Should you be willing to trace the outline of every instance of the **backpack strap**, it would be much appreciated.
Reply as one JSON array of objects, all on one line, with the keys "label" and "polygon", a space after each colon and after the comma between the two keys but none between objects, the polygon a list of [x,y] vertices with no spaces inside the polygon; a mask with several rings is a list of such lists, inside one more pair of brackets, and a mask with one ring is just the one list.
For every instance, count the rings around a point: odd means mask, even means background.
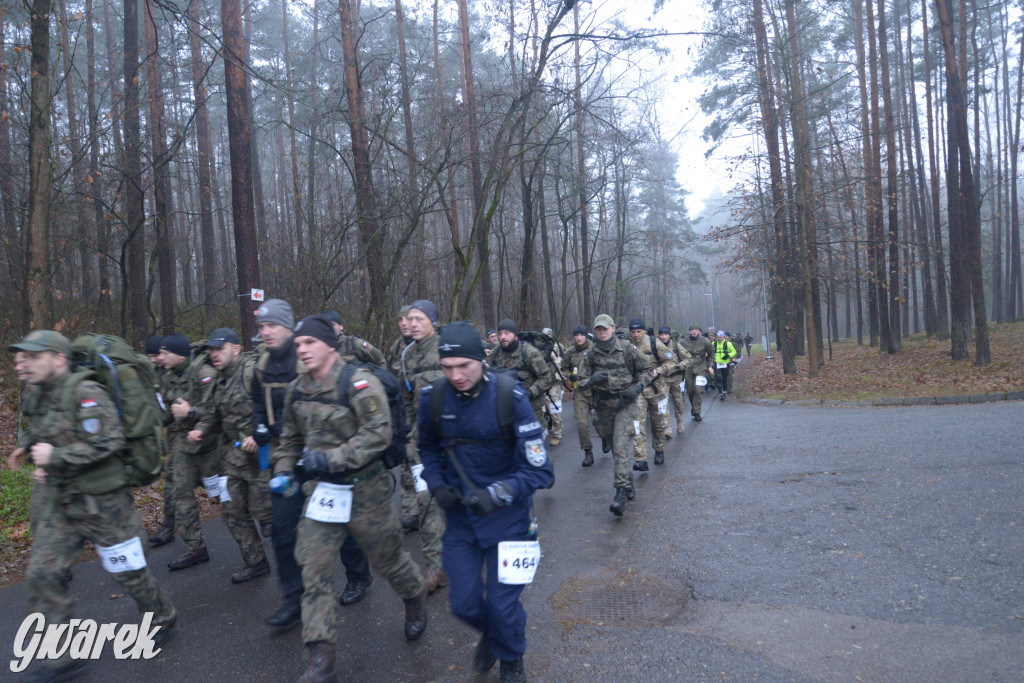
[{"label": "backpack strap", "polygon": [[[518,381],[509,374],[501,373],[494,373],[496,379],[497,407],[497,420],[503,436],[507,440],[513,440],[515,436],[513,427],[515,422],[514,392]],[[428,408],[428,415],[440,437],[441,431],[441,417],[444,407],[445,391],[449,383],[447,378],[443,377],[432,382]],[[459,439],[450,441],[449,445],[470,444],[485,444],[490,442],[472,439]]]},{"label": "backpack strap", "polygon": [[662,364],[659,356],[657,343],[658,339],[653,335],[648,335],[652,353],[658,365]]},{"label": "backpack strap", "polygon": [[352,382],[352,378],[357,368],[362,365],[350,361],[345,363],[338,377],[337,390],[339,398],[339,405],[350,409],[349,394],[349,388]]}]

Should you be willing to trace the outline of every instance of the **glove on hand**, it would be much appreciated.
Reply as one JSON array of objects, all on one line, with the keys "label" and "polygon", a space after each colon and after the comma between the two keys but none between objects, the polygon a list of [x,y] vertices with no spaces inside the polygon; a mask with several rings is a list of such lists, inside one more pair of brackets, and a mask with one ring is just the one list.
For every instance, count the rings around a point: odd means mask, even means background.
[{"label": "glove on hand", "polygon": [[607,381],[609,376],[607,371],[599,370],[591,375],[585,382],[585,387],[595,387],[599,384]]},{"label": "glove on hand", "polygon": [[462,500],[461,492],[454,486],[448,484],[444,484],[435,488],[432,493],[438,504],[445,510],[450,510]]},{"label": "glove on hand", "polygon": [[622,405],[625,406],[634,403],[643,390],[643,386],[638,383],[630,386],[622,392]]},{"label": "glove on hand", "polygon": [[296,465],[296,470],[301,471],[304,475],[310,479],[315,479],[330,472],[328,460],[326,455],[323,451],[311,450],[306,449]]},{"label": "glove on hand", "polygon": [[471,511],[478,516],[485,517],[498,508],[497,505],[493,499],[489,491],[477,489],[463,497],[462,503]]}]

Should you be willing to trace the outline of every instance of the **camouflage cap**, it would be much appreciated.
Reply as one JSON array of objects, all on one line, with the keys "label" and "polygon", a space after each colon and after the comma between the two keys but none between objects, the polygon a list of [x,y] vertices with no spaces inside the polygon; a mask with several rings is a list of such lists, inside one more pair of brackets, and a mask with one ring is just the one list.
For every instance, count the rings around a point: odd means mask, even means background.
[{"label": "camouflage cap", "polygon": [[699,330],[701,329],[699,324],[695,322],[691,322],[689,325],[688,330]]},{"label": "camouflage cap", "polygon": [[61,333],[51,330],[36,330],[25,336],[21,342],[7,346],[7,351],[13,353],[19,351],[37,352],[44,351],[50,351],[70,357],[72,350],[70,341]]},{"label": "camouflage cap", "polygon": [[601,314],[596,317],[594,321],[593,328],[603,327],[610,329],[616,326],[613,319],[610,315],[606,314]]}]

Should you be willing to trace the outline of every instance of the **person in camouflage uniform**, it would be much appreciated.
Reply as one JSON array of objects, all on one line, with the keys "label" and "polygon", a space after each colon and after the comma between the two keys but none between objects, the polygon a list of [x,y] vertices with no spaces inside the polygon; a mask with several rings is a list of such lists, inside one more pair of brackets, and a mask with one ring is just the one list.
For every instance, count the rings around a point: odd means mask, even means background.
[{"label": "person in camouflage uniform", "polygon": [[590,343],[585,325],[577,325],[573,332],[573,345],[567,348],[562,358],[561,368],[566,379],[572,384],[574,415],[578,425],[578,433],[580,446],[584,453],[584,459],[581,466],[588,467],[594,465],[593,448],[590,434],[591,392],[578,386],[579,374],[579,369],[590,348]]},{"label": "person in camouflage uniform", "polygon": [[[408,532],[417,530],[419,526],[419,506],[413,478],[410,472],[403,466],[401,470],[400,481],[402,488],[400,523],[403,529]],[[401,362],[403,353],[408,346],[414,342],[410,333],[407,316],[410,306],[404,306],[399,310],[397,322],[401,336],[390,345],[387,355],[387,366],[391,373],[399,378],[403,377]]]},{"label": "person in camouflage uniform", "polygon": [[[304,591],[301,604],[303,639],[312,660],[300,681],[333,681],[336,674],[336,609],[333,592],[335,558],[346,536],[353,535],[372,563],[404,600],[406,611],[405,634],[410,641],[419,638],[427,627],[426,590],[420,571],[401,545],[401,530],[391,503],[391,481],[380,457],[393,438],[386,391],[372,372],[358,367],[345,387],[337,386],[344,366],[336,352],[337,337],[326,317],[310,316],[296,327],[294,340],[299,358],[308,370],[293,381],[285,399],[284,426],[278,448],[272,454],[276,489],[287,495],[298,475],[307,480],[302,486],[308,497],[303,517],[299,523],[295,555],[302,569]],[[348,504],[349,514],[335,523],[312,519],[328,505],[325,496],[340,509]],[[330,485],[350,487],[330,498]],[[347,391],[347,400],[342,402],[339,391]]]},{"label": "person in camouflage uniform", "polygon": [[[160,358],[165,371],[162,376],[161,389],[162,399],[167,407],[164,420],[173,469],[173,485],[170,491],[165,490],[165,496],[173,501],[175,508],[175,519],[187,549],[182,555],[168,564],[170,570],[179,570],[210,561],[200,525],[199,508],[194,489],[202,485],[202,477],[218,475],[219,469],[216,458],[205,457],[200,445],[188,443],[188,433],[195,428],[198,418],[196,406],[202,406],[204,397],[212,385],[215,369],[205,364],[197,371],[192,368],[189,361],[190,343],[181,333],[168,336],[162,341]],[[158,533],[149,539],[155,545],[162,545],[168,538]]]},{"label": "person in camouflage uniform", "polygon": [[413,468],[418,472],[422,472],[422,464],[417,446],[418,436],[416,413],[423,390],[434,381],[443,376],[440,364],[437,333],[438,313],[436,306],[428,300],[419,300],[410,305],[407,317],[410,335],[414,341],[405,347],[400,358],[399,383],[402,389],[406,410],[406,421],[410,428],[406,462],[402,468],[402,477],[415,487],[418,482],[421,490],[416,493],[417,506],[416,510],[425,562],[424,577],[429,593],[449,583],[442,562],[442,553],[445,519],[440,507],[418,477],[414,477]]},{"label": "person in camouflage uniform", "polygon": [[[143,560],[149,549],[140,517],[135,509],[121,452],[128,445],[116,407],[102,384],[86,379],[72,383],[70,342],[58,332],[38,329],[6,349],[14,354],[17,377],[26,383],[23,413],[25,423],[16,449],[7,460],[12,469],[18,469],[29,456],[35,464],[32,515],[33,542],[25,583],[29,613],[42,613],[47,625],[69,624],[73,602],[69,594],[69,569],[80,556],[86,539],[100,550],[131,542],[144,564],[140,569],[118,571],[113,565],[109,569],[120,590],[132,596],[140,613],[153,612],[153,625],[160,627],[153,640],[160,648],[172,634],[178,614]],[[45,662],[25,680],[56,681],[75,676],[88,662],[72,659],[69,649],[58,659]]]},{"label": "person in camouflage uniform", "polygon": [[498,327],[499,346],[492,351],[488,358],[488,365],[495,368],[505,368],[515,371],[526,390],[539,423],[544,424],[544,413],[547,401],[547,394],[554,380],[552,371],[539,351],[531,345],[520,343],[518,336],[518,328],[514,322],[508,319],[503,319]]},{"label": "person in camouflage uniform", "polygon": [[330,320],[339,339],[338,348],[339,355],[344,362],[355,360],[365,363],[371,363],[380,367],[387,367],[387,362],[384,354],[370,343],[355,335],[344,334],[344,328],[339,314],[332,309],[321,314]]},{"label": "person in camouflage uniform", "polygon": [[[171,452],[166,451],[161,473],[163,497],[161,519],[156,532],[149,537],[150,547],[157,547],[170,542],[174,539],[175,517],[175,505],[172,494],[173,490],[173,463]],[[148,338],[144,348],[145,354],[155,368],[157,379],[155,390],[161,410],[167,413],[167,406],[163,401],[161,385],[163,379],[164,369],[160,356],[160,347],[164,339],[163,335],[153,335]]]},{"label": "person in camouflage uniform", "polygon": [[242,356],[239,338],[232,329],[220,328],[212,333],[206,345],[210,350],[212,361],[218,372],[212,391],[201,412],[199,423],[189,434],[189,442],[197,446],[209,434],[221,434],[221,465],[227,480],[227,490],[230,500],[222,503],[223,517],[239,548],[246,566],[231,575],[232,583],[242,583],[268,573],[270,568],[260,536],[252,520],[257,518],[264,536],[270,538],[272,531],[272,509],[269,493],[269,470],[261,470],[257,457],[258,447],[252,437],[253,402],[252,398],[253,364],[250,358]]},{"label": "person in camouflage uniform", "polygon": [[688,352],[693,360],[692,365],[686,370],[685,377],[686,392],[691,404],[691,416],[696,421],[701,421],[702,399],[704,388],[696,385],[696,377],[702,377],[707,381],[709,374],[713,377],[714,346],[707,337],[703,336],[697,323],[691,323],[689,327],[689,334],[679,342],[681,347]]},{"label": "person in camouflage uniform", "polygon": [[[692,365],[692,359],[690,355],[673,336],[669,327],[661,327],[658,337],[668,350],[674,354],[680,363],[677,369],[665,376],[665,381],[668,388],[677,426],[677,433],[682,434],[685,428],[682,421],[685,410],[685,401],[682,386],[686,373],[687,368]],[[666,436],[672,438],[671,420]]]},{"label": "person in camouflage uniform", "polygon": [[653,378],[649,363],[633,344],[618,338],[615,334],[616,329],[611,315],[603,314],[596,317],[594,324],[595,340],[580,365],[577,387],[590,391],[601,437],[611,442],[614,461],[614,485],[616,493],[609,510],[616,516],[622,516],[627,499],[632,499],[635,495],[629,457],[632,444],[634,412],[638,397]]},{"label": "person in camouflage uniform", "polygon": [[652,337],[646,331],[643,319],[633,317],[629,324],[631,340],[636,348],[647,360],[653,371],[654,378],[644,390],[637,402],[634,443],[635,459],[633,470],[643,472],[649,471],[646,432],[647,418],[650,413],[652,440],[655,453],[655,465],[664,464],[664,450],[666,437],[670,424],[668,413],[668,391],[664,381],[664,376],[676,370],[680,360],[657,339],[653,338],[654,347],[652,350]]},{"label": "person in camouflage uniform", "polygon": [[563,394],[564,388],[561,380],[557,375],[564,353],[564,348],[556,338],[552,328],[545,328],[541,331],[553,339],[553,346],[549,366],[552,378],[551,386],[545,394],[546,401],[544,407],[545,414],[551,426],[548,443],[552,446],[557,446],[561,444],[563,429]]}]

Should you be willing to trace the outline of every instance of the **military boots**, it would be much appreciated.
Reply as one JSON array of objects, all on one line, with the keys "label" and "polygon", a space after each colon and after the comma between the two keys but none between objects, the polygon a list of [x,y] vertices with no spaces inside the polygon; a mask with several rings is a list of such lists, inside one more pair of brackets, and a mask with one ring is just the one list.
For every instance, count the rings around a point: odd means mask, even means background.
[{"label": "military boots", "polygon": [[609,509],[615,516],[620,517],[623,515],[627,498],[626,489],[616,489],[615,496],[611,504]]},{"label": "military boots", "polygon": [[592,449],[585,449],[584,454],[584,459],[582,463],[582,467],[588,467],[594,465],[594,460],[593,453]]},{"label": "military boots", "polygon": [[310,652],[311,661],[306,671],[299,680],[299,683],[334,683],[336,679],[336,653],[334,644],[321,641],[306,645]]},{"label": "military boots", "polygon": [[522,659],[521,658],[513,661],[508,661],[502,660],[500,666],[500,683],[526,683],[526,677]]},{"label": "military boots", "polygon": [[168,525],[165,523],[161,523],[155,533],[149,536],[149,542],[151,547],[158,547],[169,543],[174,540],[175,534],[173,525]]},{"label": "military boots", "polygon": [[428,619],[426,604],[427,592],[425,588],[421,593],[411,599],[404,599],[406,620],[405,623],[405,635],[408,640],[412,641],[417,639],[422,636],[427,627]]}]

